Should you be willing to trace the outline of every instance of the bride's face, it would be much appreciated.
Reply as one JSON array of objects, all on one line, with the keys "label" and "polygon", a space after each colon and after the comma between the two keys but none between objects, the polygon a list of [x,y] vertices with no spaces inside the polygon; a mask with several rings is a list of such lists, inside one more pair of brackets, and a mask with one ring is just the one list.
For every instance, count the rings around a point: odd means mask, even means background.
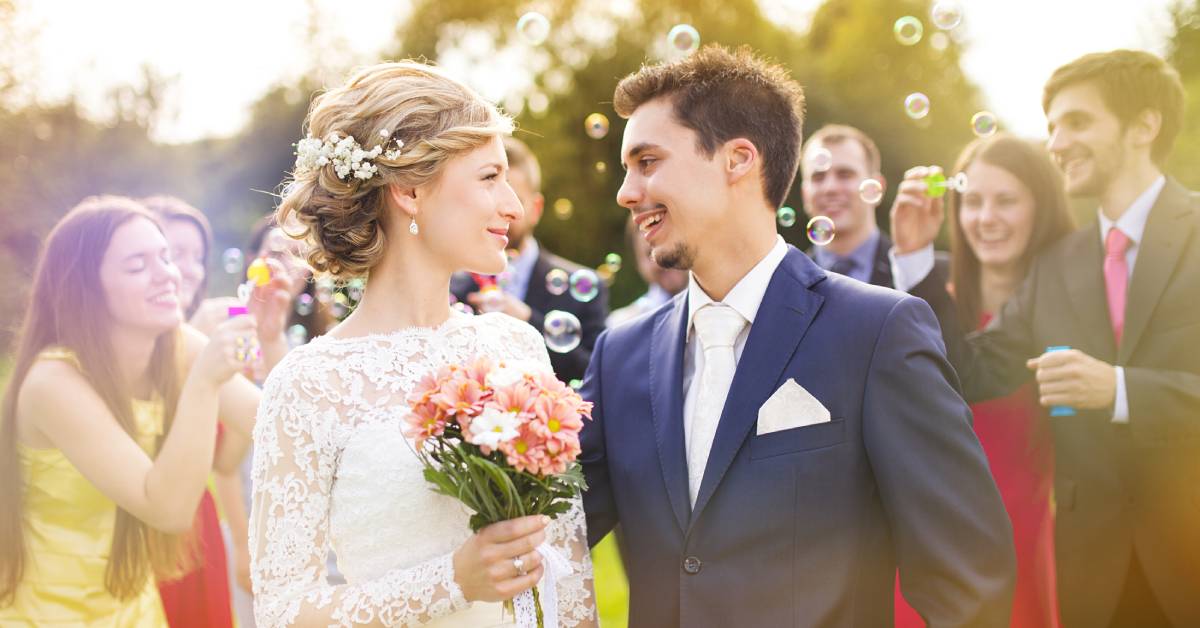
[{"label": "bride's face", "polygon": [[506,179],[508,164],[501,139],[497,136],[483,146],[449,160],[438,178],[426,188],[418,189],[419,210],[417,220],[420,230],[419,236],[451,270],[467,270],[484,274],[498,274],[505,269],[507,262],[505,252],[509,245],[508,226],[522,217],[523,210],[519,200]]}]

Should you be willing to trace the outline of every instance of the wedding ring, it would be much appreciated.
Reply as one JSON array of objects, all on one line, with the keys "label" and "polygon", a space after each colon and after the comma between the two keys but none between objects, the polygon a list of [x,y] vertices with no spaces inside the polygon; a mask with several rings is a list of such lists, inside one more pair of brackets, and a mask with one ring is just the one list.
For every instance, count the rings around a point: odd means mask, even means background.
[{"label": "wedding ring", "polygon": [[517,557],[512,560],[512,563],[517,572],[519,576],[524,576],[528,574],[524,568],[524,561],[519,557]]}]

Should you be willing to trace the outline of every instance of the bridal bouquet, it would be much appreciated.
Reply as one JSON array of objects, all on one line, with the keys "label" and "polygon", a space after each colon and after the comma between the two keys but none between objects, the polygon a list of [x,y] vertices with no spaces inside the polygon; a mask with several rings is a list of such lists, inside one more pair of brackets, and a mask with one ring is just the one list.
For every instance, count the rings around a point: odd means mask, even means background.
[{"label": "bridal bouquet", "polygon": [[[580,452],[579,436],[585,418],[589,420],[592,406],[538,362],[496,361],[483,357],[468,365],[449,365],[423,378],[408,399],[412,411],[406,418],[405,434],[416,442],[416,453],[425,466],[424,475],[439,493],[461,500],[473,513],[469,527],[476,532],[490,524],[523,516],[543,514],[554,518],[570,509],[570,500],[587,487],[577,458]],[[538,549],[546,559],[546,607],[554,610],[553,578],[566,562],[549,544]],[[517,621],[531,605],[537,627],[545,626],[541,598],[537,587],[516,599]]]}]

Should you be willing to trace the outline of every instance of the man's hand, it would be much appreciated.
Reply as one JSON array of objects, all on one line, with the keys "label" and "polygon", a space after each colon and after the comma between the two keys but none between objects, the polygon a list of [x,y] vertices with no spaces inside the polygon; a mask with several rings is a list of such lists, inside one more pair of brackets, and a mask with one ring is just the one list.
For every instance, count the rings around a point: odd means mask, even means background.
[{"label": "man's hand", "polygon": [[533,314],[531,308],[523,302],[508,294],[498,290],[499,297],[493,297],[502,307],[496,308],[494,303],[489,303],[490,307],[485,307],[485,302],[489,301],[482,292],[474,292],[467,295],[467,302],[477,311],[483,312],[490,311],[500,311],[519,320],[528,322]]},{"label": "man's hand", "polygon": [[1039,389],[1039,400],[1042,406],[1068,406],[1083,409],[1101,409],[1111,407],[1115,401],[1116,389],[1116,372],[1115,367],[1075,349],[1049,352],[1027,361],[1027,368],[1035,371]]},{"label": "man's hand", "polygon": [[930,174],[941,171],[940,167],[936,166],[927,167],[919,166],[908,170],[899,186],[890,212],[891,232],[896,254],[907,254],[921,249],[932,243],[940,230],[944,217],[943,199],[930,197],[926,194],[927,186],[924,180]]}]

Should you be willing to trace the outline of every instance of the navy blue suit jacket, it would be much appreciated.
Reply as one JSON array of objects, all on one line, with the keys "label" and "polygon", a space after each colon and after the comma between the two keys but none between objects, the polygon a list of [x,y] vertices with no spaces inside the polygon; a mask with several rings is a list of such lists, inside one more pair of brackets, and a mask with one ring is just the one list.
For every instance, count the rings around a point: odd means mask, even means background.
[{"label": "navy blue suit jacket", "polygon": [[[590,489],[584,495],[590,543],[594,544],[620,523],[621,551],[630,583],[630,626],[887,626],[892,624],[894,579],[899,566],[905,598],[934,626],[1008,626],[1015,565],[1010,525],[944,351],[938,323],[925,301],[822,271],[798,249],[791,248],[771,280],[752,327],[718,427],[695,507],[689,505],[684,437],[682,376],[687,304],[686,291],[656,311],[600,335],[581,392],[595,404],[593,420],[584,427],[582,460]],[[794,379],[831,411],[831,421],[756,436],[757,409],[788,379]]]}]

